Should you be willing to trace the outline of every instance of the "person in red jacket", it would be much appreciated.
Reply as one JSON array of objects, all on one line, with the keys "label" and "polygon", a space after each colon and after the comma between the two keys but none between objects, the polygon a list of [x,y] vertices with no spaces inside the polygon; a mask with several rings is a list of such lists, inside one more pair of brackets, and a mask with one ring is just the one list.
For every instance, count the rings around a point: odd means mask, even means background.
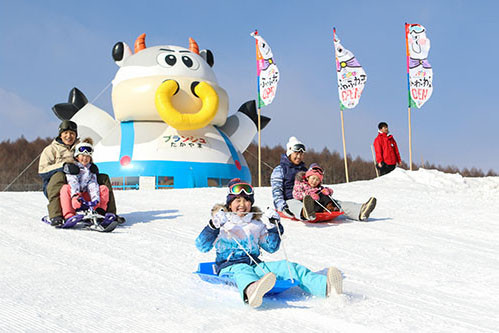
[{"label": "person in red jacket", "polygon": [[376,154],[376,166],[379,171],[380,176],[384,175],[394,170],[397,165],[398,167],[401,163],[401,160],[399,152],[396,141],[390,133],[389,135],[388,124],[384,122],[380,122],[378,125],[378,129],[379,134],[374,141],[374,146]]}]

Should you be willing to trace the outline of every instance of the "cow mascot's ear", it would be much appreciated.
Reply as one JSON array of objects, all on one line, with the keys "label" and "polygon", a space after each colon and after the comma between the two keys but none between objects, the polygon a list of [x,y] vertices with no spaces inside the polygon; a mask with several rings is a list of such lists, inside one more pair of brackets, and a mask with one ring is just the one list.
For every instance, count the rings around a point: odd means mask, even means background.
[{"label": "cow mascot's ear", "polygon": [[121,67],[123,65],[123,61],[132,54],[132,52],[130,48],[126,43],[122,42],[117,42],[113,47],[112,52],[112,56],[116,64]]},{"label": "cow mascot's ear", "polygon": [[214,63],[214,58],[213,53],[209,50],[201,50],[200,53],[199,53],[202,58],[207,62],[210,67],[213,67]]},{"label": "cow mascot's ear", "polygon": [[59,119],[64,120],[68,120],[72,118],[76,113],[88,103],[86,96],[77,88],[75,87],[70,91],[67,103],[60,103],[53,106],[52,109],[55,114]]}]

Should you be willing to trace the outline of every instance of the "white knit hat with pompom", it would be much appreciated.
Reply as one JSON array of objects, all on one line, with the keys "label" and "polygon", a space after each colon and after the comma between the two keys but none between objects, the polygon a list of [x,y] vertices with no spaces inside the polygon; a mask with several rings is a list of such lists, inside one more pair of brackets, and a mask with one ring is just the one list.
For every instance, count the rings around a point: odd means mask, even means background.
[{"label": "white knit hat with pompom", "polygon": [[291,136],[293,137],[290,137],[286,145],[287,150],[285,155],[290,156],[293,152],[297,151],[293,148],[297,145],[302,145],[304,150],[305,148],[305,147],[303,143],[296,138],[297,137]]}]

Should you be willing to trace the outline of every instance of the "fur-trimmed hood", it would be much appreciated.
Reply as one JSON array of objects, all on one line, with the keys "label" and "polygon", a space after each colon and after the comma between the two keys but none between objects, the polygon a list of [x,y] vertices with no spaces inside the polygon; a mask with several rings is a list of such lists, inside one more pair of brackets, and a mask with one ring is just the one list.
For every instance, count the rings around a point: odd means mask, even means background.
[{"label": "fur-trimmed hood", "polygon": [[305,171],[301,171],[297,173],[295,177],[295,181],[301,182],[302,181],[306,178],[305,177],[306,172]]}]

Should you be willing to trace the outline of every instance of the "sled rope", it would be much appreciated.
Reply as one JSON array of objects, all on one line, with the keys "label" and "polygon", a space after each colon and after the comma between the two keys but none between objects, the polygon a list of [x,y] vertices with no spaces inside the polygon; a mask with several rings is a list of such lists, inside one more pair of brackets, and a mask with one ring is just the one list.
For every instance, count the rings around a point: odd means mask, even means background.
[{"label": "sled rope", "polygon": [[[291,281],[294,283],[294,280],[292,276],[289,261],[285,247],[283,241],[281,232],[278,226],[276,224],[276,227],[278,231],[279,237],[281,241],[281,244],[284,254],[288,270]],[[230,231],[225,228],[223,228],[227,233],[237,244],[248,256],[262,271],[265,275],[265,272],[256,262],[248,253],[236,239],[231,235]],[[262,213],[258,213],[256,214],[263,215],[263,213]],[[234,214],[236,213],[232,213],[230,214]],[[244,213],[247,214],[249,213]]]},{"label": "sled rope", "polygon": [[112,83],[112,81],[110,81],[97,95],[90,103],[92,104],[107,90]]},{"label": "sled rope", "polygon": [[[29,167],[41,156],[41,152],[36,158],[32,160],[29,164],[22,172],[18,174],[10,184],[8,184],[2,192],[4,192],[8,190],[17,180],[17,179],[25,173]],[[112,81],[110,81],[99,93],[90,103],[94,103],[109,87],[112,83]]]},{"label": "sled rope", "polygon": [[36,158],[32,160],[28,166],[20,173],[16,176],[12,182],[6,186],[6,188],[1,192],[4,192],[8,190],[13,183],[15,183],[16,180],[28,170],[31,165],[41,156],[41,152]]},{"label": "sled rope", "polygon": [[[274,168],[263,160],[261,160],[262,163],[270,169],[273,170]],[[256,159],[257,159],[257,156],[256,156],[248,150],[246,150],[247,153]]]},{"label": "sled rope", "polygon": [[318,200],[314,200],[315,202],[329,213],[331,213],[331,211],[321,204]]},{"label": "sled rope", "polygon": [[291,269],[290,266],[289,261],[282,237],[282,235],[280,229],[278,225],[276,225],[278,231],[279,237],[281,241],[281,244],[284,254],[287,266],[290,278],[292,282],[293,284],[294,282],[294,280],[291,273]]},{"label": "sled rope", "polygon": [[238,239],[234,238],[229,230],[223,226],[223,230],[228,234],[230,238],[234,240],[237,244],[245,253],[250,259],[263,273],[265,275],[266,273],[253,258],[246,250],[237,240]]},{"label": "sled rope", "polygon": [[[330,198],[334,204],[335,206],[339,208],[341,212],[344,212],[340,205],[330,196]],[[324,206],[317,200],[314,200],[315,202],[329,213],[333,213],[329,210]]]}]

